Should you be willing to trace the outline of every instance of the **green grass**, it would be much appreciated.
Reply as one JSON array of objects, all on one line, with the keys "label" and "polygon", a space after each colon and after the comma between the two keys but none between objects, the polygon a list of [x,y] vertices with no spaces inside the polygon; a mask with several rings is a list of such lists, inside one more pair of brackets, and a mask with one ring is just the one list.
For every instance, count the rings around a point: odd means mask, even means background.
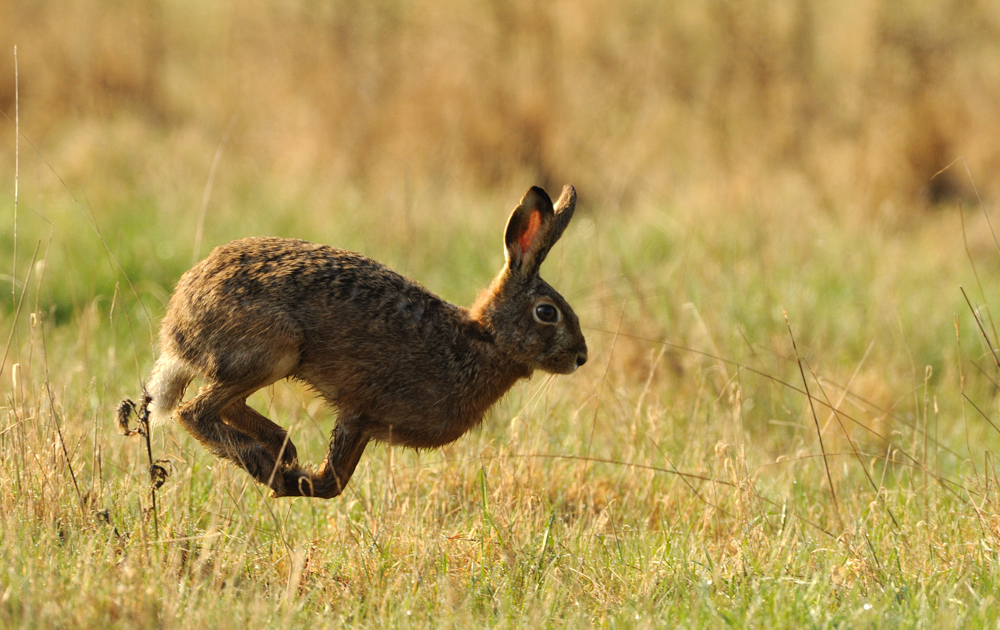
[{"label": "green grass", "polygon": [[[4,627],[157,627],[524,626],[981,627],[998,623],[998,434],[962,396],[996,416],[998,372],[958,288],[963,284],[976,304],[994,300],[1000,265],[981,212],[965,211],[972,263],[965,253],[957,208],[917,217],[902,227],[802,212],[794,206],[725,208],[710,200],[687,207],[652,201],[626,215],[605,213],[582,197],[579,214],[542,271],[578,310],[591,346],[591,362],[575,376],[533,379],[514,388],[479,429],[443,450],[423,453],[372,446],[343,497],[330,501],[273,500],[239,470],[208,455],[175,424],[157,429],[151,448],[170,473],[152,509],[144,443],[117,435],[112,414],[118,399],[135,395],[152,362],[151,337],[173,283],[191,261],[196,211],[170,212],[175,196],[95,206],[93,213],[115,262],[66,190],[36,182],[21,189],[16,273],[24,278],[36,241],[41,250],[23,306],[16,316],[9,296],[4,306],[4,330],[15,329],[3,375],[4,413],[0,434],[0,624]],[[502,226],[520,191],[442,202],[425,193],[406,204],[375,206],[325,189],[288,195],[267,179],[219,186],[203,248],[253,232],[298,236],[363,250],[452,299],[467,304],[500,264]],[[318,462],[335,418],[309,392],[280,382],[250,400],[290,430],[303,458]],[[814,400],[816,419],[804,395],[799,356]],[[816,423],[823,427],[829,474],[817,440]],[[13,260],[12,237],[1,241],[3,260]],[[794,352],[782,311],[787,313],[800,354]],[[987,293],[977,288],[972,262]]]}]

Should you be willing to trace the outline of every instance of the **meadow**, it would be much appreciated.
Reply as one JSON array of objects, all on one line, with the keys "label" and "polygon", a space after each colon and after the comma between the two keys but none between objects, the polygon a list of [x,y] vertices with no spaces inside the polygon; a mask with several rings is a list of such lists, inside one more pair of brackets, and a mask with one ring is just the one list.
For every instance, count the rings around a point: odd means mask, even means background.
[{"label": "meadow", "polygon": [[[0,242],[0,530],[0,627],[215,628],[276,627],[993,627],[1000,621],[1000,475],[1000,362],[994,313],[1000,281],[996,98],[1000,94],[999,13],[986,3],[836,2],[654,3],[638,0],[609,7],[597,2],[310,4],[120,2],[112,14],[97,2],[0,5],[0,194],[5,209]],[[579,315],[591,351],[587,365],[572,376],[537,375],[515,386],[479,428],[443,450],[424,452],[370,445],[344,495],[331,501],[275,499],[237,468],[210,456],[175,423],[154,428],[149,440],[119,435],[113,416],[119,399],[136,396],[152,365],[159,320],[176,279],[215,245],[258,233],[296,237],[361,251],[458,304],[468,305],[503,264],[503,223],[527,186],[539,183],[556,195],[563,182],[577,185],[578,214],[541,269]],[[252,396],[250,404],[288,428],[302,458],[321,458],[336,416],[296,383],[280,382]],[[153,484],[151,463],[167,473]]]}]

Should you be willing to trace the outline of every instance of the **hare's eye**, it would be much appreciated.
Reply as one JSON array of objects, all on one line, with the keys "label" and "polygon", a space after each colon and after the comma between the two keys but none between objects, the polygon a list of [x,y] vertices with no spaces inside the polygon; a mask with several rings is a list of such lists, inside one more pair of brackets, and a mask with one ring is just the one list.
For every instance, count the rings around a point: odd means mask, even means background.
[{"label": "hare's eye", "polygon": [[536,305],[534,313],[536,320],[542,323],[556,323],[559,317],[559,310],[554,306],[547,303]]}]

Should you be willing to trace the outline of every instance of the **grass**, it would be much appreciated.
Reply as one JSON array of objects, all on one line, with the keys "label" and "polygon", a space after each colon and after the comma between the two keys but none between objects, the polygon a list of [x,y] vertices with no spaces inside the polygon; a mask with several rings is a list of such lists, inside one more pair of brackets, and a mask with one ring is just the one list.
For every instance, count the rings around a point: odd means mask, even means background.
[{"label": "grass", "polygon": [[[439,452],[370,448],[345,496],[330,502],[273,500],[238,470],[209,456],[175,424],[155,430],[151,449],[170,473],[158,494],[155,531],[144,446],[116,434],[111,413],[119,398],[134,394],[151,363],[150,335],[175,276],[190,262],[190,236],[183,231],[150,234],[147,227],[94,212],[97,221],[120,229],[122,238],[104,237],[145,301],[145,313],[70,199],[52,220],[29,215],[19,227],[19,273],[31,271],[21,312],[4,317],[15,331],[6,367],[5,421],[0,433],[0,622],[6,627],[69,626],[149,627],[336,626],[487,626],[836,625],[979,626],[997,623],[997,431],[971,406],[996,414],[996,371],[958,286],[981,303],[956,208],[899,230],[856,230],[848,219],[819,215],[802,219],[795,207],[743,208],[724,222],[704,222],[706,209],[652,206],[618,221],[585,204],[543,272],[576,306],[593,352],[586,369],[571,377],[537,377],[516,387],[478,430]],[[300,235],[365,249],[456,301],[468,303],[501,261],[500,234],[511,199],[488,203],[381,208],[392,224],[407,212],[408,230],[379,229],[347,199],[311,224],[280,212],[256,214],[250,231]],[[311,394],[282,382],[254,396],[251,403],[289,427],[305,458],[319,460],[333,419]],[[988,288],[1000,271],[981,212],[968,210],[964,218],[979,279]],[[48,229],[56,235],[42,243],[33,269],[24,244]],[[262,206],[299,204],[272,191]],[[213,244],[236,235],[212,231]],[[781,311],[788,313],[796,350]]]},{"label": "grass", "polygon": [[[10,223],[0,237],[0,304],[0,334],[11,336],[0,371],[0,627],[674,627],[982,627],[999,625],[1000,393],[994,318],[1000,267],[989,181],[978,181],[988,203],[973,202],[971,173],[985,180],[995,160],[993,8],[984,4],[886,3],[687,3],[656,8],[637,0],[611,13],[596,4],[411,5],[384,3],[354,10],[257,2],[239,7],[125,2],[111,15],[88,3],[0,6],[0,34],[18,34],[21,84],[19,156],[14,156],[13,92],[0,85],[0,147],[0,198],[18,203],[16,248]],[[176,424],[155,428],[149,448],[168,476],[152,500],[145,441],[117,434],[113,411],[121,398],[136,396],[152,365],[158,321],[177,277],[212,246],[255,233],[299,237],[362,251],[457,303],[469,304],[503,262],[502,231],[508,213],[527,185],[569,182],[580,190],[579,212],[541,272],[574,305],[588,339],[591,361],[572,377],[537,376],[516,386],[476,431],[431,453],[370,446],[344,496],[328,502],[272,499],[239,470],[210,456]],[[251,404],[289,429],[303,459],[319,461],[336,418],[306,390],[283,381],[252,396]],[[930,177],[960,153],[968,157],[939,177]]]}]

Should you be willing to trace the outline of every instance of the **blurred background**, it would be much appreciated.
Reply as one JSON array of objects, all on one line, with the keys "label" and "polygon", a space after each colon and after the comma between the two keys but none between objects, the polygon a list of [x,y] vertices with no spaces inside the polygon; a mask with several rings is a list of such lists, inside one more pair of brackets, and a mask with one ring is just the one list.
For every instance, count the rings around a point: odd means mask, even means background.
[{"label": "blurred background", "polygon": [[[22,129],[70,185],[102,179],[94,204],[118,204],[125,189],[155,196],[190,175],[205,180],[217,148],[223,147],[219,183],[268,177],[280,181],[286,193],[354,190],[371,199],[420,194],[469,196],[539,183],[552,189],[571,179],[595,208],[624,211],[643,201],[710,197],[737,205],[748,200],[791,198],[812,209],[857,213],[891,221],[936,204],[975,198],[964,168],[934,174],[963,155],[982,193],[996,194],[1000,149],[1000,4],[983,0],[783,0],[599,1],[356,2],[89,0],[34,2],[3,1],[0,10],[0,107],[11,119],[14,106],[13,45],[18,43]],[[183,203],[198,207],[203,191],[200,185]],[[3,142],[10,145],[11,125],[4,123]],[[7,171],[13,154],[3,151]]]}]

